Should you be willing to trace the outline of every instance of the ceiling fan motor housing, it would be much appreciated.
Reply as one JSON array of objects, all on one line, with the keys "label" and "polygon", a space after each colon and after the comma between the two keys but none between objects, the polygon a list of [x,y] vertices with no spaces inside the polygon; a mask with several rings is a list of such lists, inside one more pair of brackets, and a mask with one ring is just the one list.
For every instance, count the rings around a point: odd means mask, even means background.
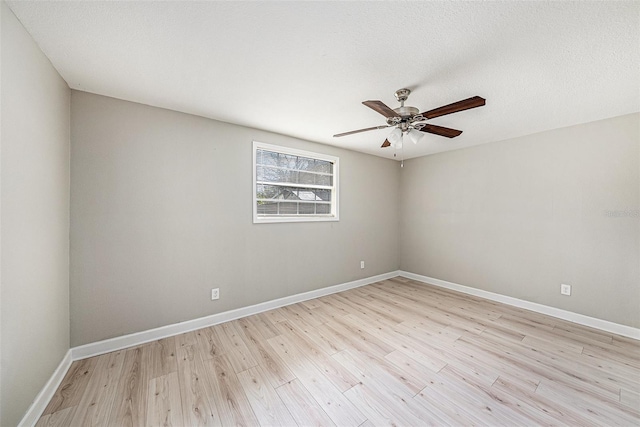
[{"label": "ceiling fan motor housing", "polygon": [[419,113],[419,111],[416,107],[406,106],[400,106],[402,107],[395,108],[394,111],[401,115],[403,119],[415,116]]},{"label": "ceiling fan motor housing", "polygon": [[400,107],[393,110],[401,116],[403,121],[416,115],[420,112],[418,109],[414,107],[404,106],[404,102],[408,99],[408,97],[412,90],[405,88],[396,91],[395,94],[396,99],[401,103]]}]

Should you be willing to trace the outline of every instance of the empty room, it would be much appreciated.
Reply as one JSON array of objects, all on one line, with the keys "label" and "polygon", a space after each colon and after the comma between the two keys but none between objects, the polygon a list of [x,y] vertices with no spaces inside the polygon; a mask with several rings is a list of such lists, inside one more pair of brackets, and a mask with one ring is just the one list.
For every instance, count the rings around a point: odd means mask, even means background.
[{"label": "empty room", "polygon": [[591,426],[640,426],[640,1],[343,1],[50,1],[0,0],[1,35],[0,196],[0,427],[17,426]]}]

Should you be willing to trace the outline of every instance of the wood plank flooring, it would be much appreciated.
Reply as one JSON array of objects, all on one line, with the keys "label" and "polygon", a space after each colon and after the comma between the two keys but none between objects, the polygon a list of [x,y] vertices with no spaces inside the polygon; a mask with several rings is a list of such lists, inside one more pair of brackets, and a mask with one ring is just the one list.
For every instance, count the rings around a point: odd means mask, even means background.
[{"label": "wood plank flooring", "polygon": [[255,426],[300,426],[561,425],[640,425],[640,342],[547,316],[400,278],[391,279],[128,349],[74,362],[36,426]]}]

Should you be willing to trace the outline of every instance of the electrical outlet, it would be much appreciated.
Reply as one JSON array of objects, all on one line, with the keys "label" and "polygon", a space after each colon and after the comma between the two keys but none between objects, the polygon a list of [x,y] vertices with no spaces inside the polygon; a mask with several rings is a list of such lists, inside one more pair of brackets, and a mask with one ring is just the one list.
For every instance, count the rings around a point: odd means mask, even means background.
[{"label": "electrical outlet", "polygon": [[361,261],[360,264],[360,268],[363,269],[365,268],[365,264],[364,261]]},{"label": "electrical outlet", "polygon": [[561,294],[570,296],[571,294],[571,285],[563,284],[561,284]]},{"label": "electrical outlet", "polygon": [[216,288],[211,290],[211,300],[215,300],[219,299],[220,295],[219,294],[219,288]]}]

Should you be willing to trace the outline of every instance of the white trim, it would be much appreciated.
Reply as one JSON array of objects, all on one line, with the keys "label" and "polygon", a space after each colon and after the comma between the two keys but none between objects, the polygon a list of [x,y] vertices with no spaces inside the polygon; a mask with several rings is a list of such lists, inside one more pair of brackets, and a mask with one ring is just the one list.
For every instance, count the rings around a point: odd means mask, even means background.
[{"label": "white trim", "polygon": [[463,293],[472,295],[547,315],[612,333],[631,338],[640,340],[640,329],[596,318],[565,310],[495,293],[438,279],[420,275],[400,270],[399,275],[403,277]]},{"label": "white trim", "polygon": [[18,425],[18,427],[31,427],[35,425],[39,419],[58,388],[71,365],[72,361],[72,351],[68,350],[56,369],[53,373],[48,381],[37,396]]},{"label": "white trim", "polygon": [[[264,143],[254,140],[252,151],[252,172],[253,178],[252,191],[253,209],[253,224],[272,223],[305,222],[316,222],[339,221],[339,157],[320,153],[313,152],[282,146]],[[273,182],[267,184],[277,185],[318,188],[325,188],[331,191],[331,214],[312,215],[272,216],[259,216],[257,210],[257,196],[256,191],[258,183],[256,173],[256,154],[258,149],[268,150],[269,151],[300,156],[327,161],[333,163],[333,182],[331,186],[322,186]]]},{"label": "white trim", "polygon": [[640,329],[627,326],[548,306],[519,299],[434,278],[400,270],[281,298],[221,313],[106,340],[71,348],[66,354],[48,381],[38,395],[17,427],[31,427],[35,425],[62,381],[73,361],[95,356],[214,325],[259,313],[284,306],[367,285],[399,276],[440,287],[525,309],[635,339],[640,339]]},{"label": "white trim", "polygon": [[527,301],[425,276],[403,271],[394,271],[387,273],[277,299],[200,318],[109,339],[71,348],[72,361],[78,360],[103,354],[214,325],[300,302],[363,286],[395,277],[400,276],[467,294],[473,295],[509,305],[529,310],[620,335],[640,340],[640,329],[635,328],[540,304]]},{"label": "white trim", "polygon": [[107,353],[195,330],[211,326],[288,305],[363,286],[398,276],[398,271],[391,272],[298,294],[277,299],[192,320],[113,338],[72,348],[71,352],[74,361]]}]

